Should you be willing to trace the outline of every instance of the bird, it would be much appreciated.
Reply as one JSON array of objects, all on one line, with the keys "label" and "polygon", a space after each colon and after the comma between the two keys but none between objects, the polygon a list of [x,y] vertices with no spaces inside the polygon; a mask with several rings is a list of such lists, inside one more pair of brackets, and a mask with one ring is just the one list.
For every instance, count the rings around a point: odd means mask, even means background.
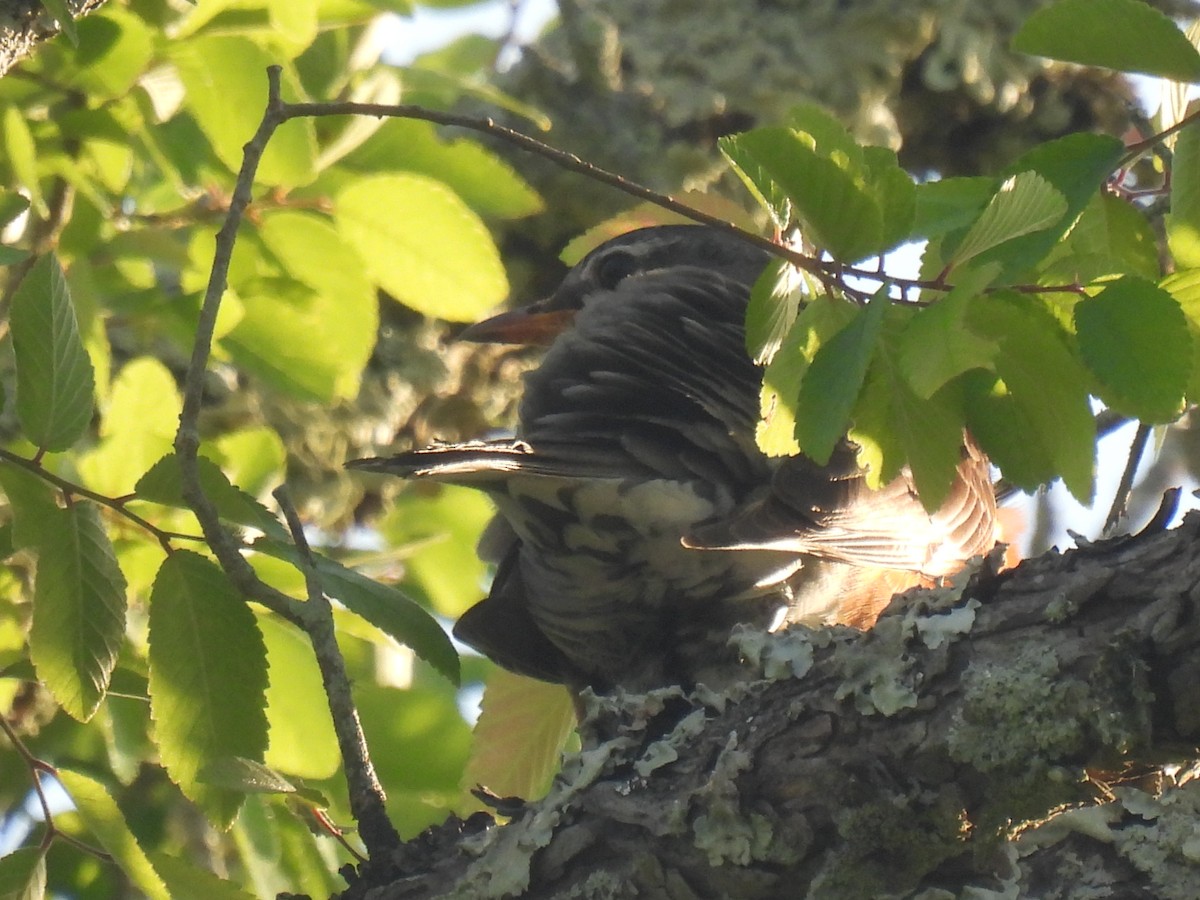
[{"label": "bird", "polygon": [[869,627],[895,592],[949,576],[996,541],[996,504],[988,459],[966,435],[949,496],[933,514],[924,510],[907,467],[890,483],[872,491],[852,440],[843,437],[824,464],[802,454],[769,458],[755,443],[763,371],[747,353],[744,322],[752,286],[771,260],[770,252],[723,229],[696,225],[660,225],[633,230],[600,244],[575,265],[549,297],[470,326],[459,338],[479,342],[534,344],[546,348],[539,364],[525,375],[513,436],[445,444],[348,463],[353,469],[478,488],[494,501],[498,511],[479,541],[479,556],[497,566],[489,594],[460,617],[453,635],[511,671],[581,690],[643,690],[704,681],[731,661],[727,642],[734,625],[831,624]]}]

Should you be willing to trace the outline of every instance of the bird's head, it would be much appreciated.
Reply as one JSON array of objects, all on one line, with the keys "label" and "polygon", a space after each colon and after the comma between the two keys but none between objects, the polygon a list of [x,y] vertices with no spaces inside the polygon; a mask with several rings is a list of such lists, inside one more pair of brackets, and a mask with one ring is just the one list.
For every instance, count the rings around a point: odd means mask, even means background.
[{"label": "bird's head", "polygon": [[629,279],[675,269],[709,269],[725,278],[752,285],[770,258],[766,251],[730,233],[709,227],[690,225],[665,225],[634,230],[607,241],[594,249],[569,271],[560,285],[549,297],[490,318],[467,328],[458,339],[484,343],[506,343],[547,345],[569,327],[575,315],[585,304],[596,301]]}]

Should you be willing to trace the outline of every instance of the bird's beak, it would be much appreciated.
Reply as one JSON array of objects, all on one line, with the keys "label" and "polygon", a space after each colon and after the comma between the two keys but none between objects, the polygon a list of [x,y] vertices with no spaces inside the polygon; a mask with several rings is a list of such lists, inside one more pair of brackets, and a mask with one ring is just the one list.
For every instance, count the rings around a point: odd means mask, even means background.
[{"label": "bird's beak", "polygon": [[576,310],[539,310],[536,305],[502,313],[468,327],[458,335],[457,339],[480,343],[499,343],[537,345],[544,346],[549,344],[572,324]]}]

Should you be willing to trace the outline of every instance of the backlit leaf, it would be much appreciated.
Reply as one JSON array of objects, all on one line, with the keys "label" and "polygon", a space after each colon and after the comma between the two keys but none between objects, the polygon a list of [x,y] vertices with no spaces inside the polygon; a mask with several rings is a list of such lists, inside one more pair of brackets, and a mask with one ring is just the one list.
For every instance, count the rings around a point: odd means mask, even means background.
[{"label": "backlit leaf", "polygon": [[27,438],[41,449],[55,451],[67,450],[82,436],[90,421],[93,409],[94,378],[91,363],[83,346],[63,271],[53,254],[46,254],[30,269],[15,293],[10,313],[17,370],[17,413]]},{"label": "backlit leaf", "polygon": [[190,551],[175,551],[163,563],[152,591],[149,620],[149,685],[152,717],[162,762],[173,782],[221,828],[230,825],[243,799],[242,793],[206,784],[199,776],[205,767],[230,756],[261,760],[267,745],[265,694],[268,679],[265,647],[253,614],[215,563]]},{"label": "backlit leaf", "polygon": [[[1168,245],[1178,267],[1200,267],[1200,123],[1192,122],[1177,135],[1171,171],[1171,206],[1166,218],[1166,228]],[[1192,110],[1200,109],[1200,103],[1194,103],[1188,108]]]},{"label": "backlit leaf", "polygon": [[955,250],[952,262],[959,265],[990,249],[1020,236],[1048,228],[1063,217],[1067,210],[1066,200],[1044,179],[1035,172],[1026,171],[1005,180]]}]

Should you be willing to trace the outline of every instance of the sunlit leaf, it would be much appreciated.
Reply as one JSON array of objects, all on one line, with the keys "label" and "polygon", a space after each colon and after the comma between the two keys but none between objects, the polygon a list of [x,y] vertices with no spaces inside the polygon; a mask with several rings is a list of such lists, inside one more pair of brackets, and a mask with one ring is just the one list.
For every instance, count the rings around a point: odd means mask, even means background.
[{"label": "sunlit leaf", "polygon": [[[240,36],[203,35],[169,45],[169,50],[186,91],[185,103],[220,159],[230,170],[237,171],[242,164],[243,147],[255,133],[265,109],[267,97],[266,68],[280,63],[279,59],[252,41]],[[267,146],[257,172],[257,180],[262,183],[292,186],[306,185],[315,175],[316,140],[312,118],[299,118],[281,125]],[[289,99],[304,99],[295,72],[285,64],[283,74],[284,93]]]},{"label": "sunlit leaf", "polygon": [[230,825],[244,797],[241,793],[208,785],[199,776],[204,767],[229,756],[261,760],[267,744],[267,723],[264,709],[267,680],[266,651],[252,612],[214,563],[190,551],[175,551],[164,562],[152,591],[149,621],[149,646],[151,711],[162,762],[173,781],[222,828]]},{"label": "sunlit leaf", "polygon": [[209,900],[253,900],[253,895],[247,893],[235,884],[176,856],[151,852],[150,860],[174,900],[184,900],[190,898]]},{"label": "sunlit leaf", "polygon": [[559,769],[564,744],[575,727],[576,719],[570,694],[564,687],[534,680],[498,668],[489,676],[473,738],[472,751],[463,776],[464,788],[481,785],[500,797],[518,797],[532,801],[544,796]]},{"label": "sunlit leaf", "polygon": [[1164,13],[1139,0],[1059,0],[1034,12],[1023,24],[1013,39],[1012,46],[1017,51],[1087,65],[1101,66],[1127,72],[1137,72],[1187,82],[1200,80],[1200,56],[1175,23]]},{"label": "sunlit leaf", "polygon": [[[1179,267],[1200,267],[1200,123],[1192,122],[1177,135],[1171,171],[1171,205],[1165,221],[1168,244],[1175,261]],[[1194,103],[1188,108],[1200,111],[1200,103]]]},{"label": "sunlit leaf", "polygon": [[952,263],[962,264],[983,252],[1020,236],[1048,228],[1061,219],[1067,210],[1066,200],[1044,179],[1032,171],[1020,173],[1005,180],[955,250]]},{"label": "sunlit leaf", "polygon": [[3,116],[4,146],[8,160],[16,180],[28,193],[33,207],[40,217],[48,217],[49,211],[41,192],[37,162],[37,147],[22,110],[15,106],[5,106]]},{"label": "sunlit leaf", "polygon": [[57,776],[70,796],[78,813],[92,834],[137,889],[152,900],[170,900],[171,895],[150,862],[113,798],[104,785],[91,776],[78,771],[60,767],[57,772]]},{"label": "sunlit leaf", "polygon": [[[255,528],[280,539],[286,538],[286,530],[275,516],[254,498],[232,485],[218,466],[202,455],[198,460],[201,484],[207,497],[217,506],[218,512],[225,520]],[[182,496],[181,474],[177,457],[171,454],[158,461],[137,481],[134,491],[140,498],[179,508],[188,508]]]},{"label": "sunlit leaf", "polygon": [[46,869],[44,849],[31,847],[16,850],[0,858],[0,896],[8,900],[43,900],[46,892]]},{"label": "sunlit leaf", "polygon": [[800,301],[800,281],[793,268],[783,259],[772,261],[753,286],[746,316],[746,349],[757,364],[767,364],[774,358],[798,314]]},{"label": "sunlit leaf", "polygon": [[419,175],[382,175],[354,181],[337,196],[335,218],[339,234],[358,251],[369,276],[392,296],[421,313],[455,321],[473,321],[503,300],[509,289],[499,255],[482,221],[456,196],[439,182]]}]

